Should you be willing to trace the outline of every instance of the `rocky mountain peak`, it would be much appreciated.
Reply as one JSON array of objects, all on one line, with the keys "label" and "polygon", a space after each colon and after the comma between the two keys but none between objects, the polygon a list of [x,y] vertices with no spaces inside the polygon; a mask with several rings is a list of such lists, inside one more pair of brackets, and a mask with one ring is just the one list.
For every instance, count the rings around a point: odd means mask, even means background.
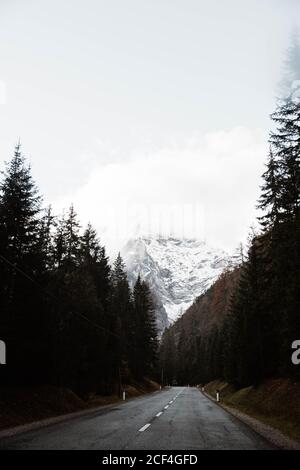
[{"label": "rocky mountain peak", "polygon": [[122,251],[122,255],[127,266],[129,282],[133,284],[139,275],[147,281],[155,297],[157,305],[156,310],[158,328],[161,331],[178,318],[193,302],[197,297],[207,290],[230,263],[230,257],[222,250],[209,247],[204,240],[186,239],[180,239],[172,237],[142,237],[129,240]]}]

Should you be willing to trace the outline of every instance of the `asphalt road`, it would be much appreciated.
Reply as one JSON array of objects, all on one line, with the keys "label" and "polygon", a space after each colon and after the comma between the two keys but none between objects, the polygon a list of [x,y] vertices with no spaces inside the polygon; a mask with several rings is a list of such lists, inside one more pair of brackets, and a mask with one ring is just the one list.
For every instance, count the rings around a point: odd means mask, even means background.
[{"label": "asphalt road", "polygon": [[186,450],[209,449],[266,449],[270,448],[266,441],[206,397],[195,388],[185,387],[172,387],[172,388],[98,410],[93,413],[19,435],[0,440],[0,449],[76,449],[135,450],[139,449],[148,450]]}]

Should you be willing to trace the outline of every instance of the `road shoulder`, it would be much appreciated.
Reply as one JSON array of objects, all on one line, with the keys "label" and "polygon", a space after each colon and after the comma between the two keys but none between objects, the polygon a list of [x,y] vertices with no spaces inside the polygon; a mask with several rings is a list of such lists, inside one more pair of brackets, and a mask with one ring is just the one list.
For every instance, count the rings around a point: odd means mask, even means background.
[{"label": "road shoulder", "polygon": [[54,425],[70,421],[87,416],[91,416],[96,415],[103,414],[118,406],[118,407],[126,405],[129,401],[142,399],[143,397],[152,395],[163,392],[165,389],[161,390],[158,390],[134,397],[131,397],[125,401],[120,401],[116,402],[106,405],[102,405],[89,408],[79,411],[63,414],[56,416],[44,419],[38,420],[25,424],[7,428],[0,431],[0,440],[6,438],[14,437],[28,432],[45,428]]},{"label": "road shoulder", "polygon": [[241,412],[235,408],[226,405],[221,402],[217,402],[212,396],[205,392],[201,390],[198,391],[201,393],[223,409],[243,423],[273,445],[276,448],[284,450],[300,450],[300,444],[296,441],[287,436],[276,429],[251,416]]}]

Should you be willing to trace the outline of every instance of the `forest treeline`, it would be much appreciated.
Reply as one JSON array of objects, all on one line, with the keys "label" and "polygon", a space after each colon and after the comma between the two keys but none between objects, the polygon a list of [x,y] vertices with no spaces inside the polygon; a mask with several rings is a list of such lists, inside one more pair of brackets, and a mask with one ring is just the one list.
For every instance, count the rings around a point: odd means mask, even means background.
[{"label": "forest treeline", "polygon": [[28,165],[17,144],[13,157],[2,173],[0,185],[0,337],[7,345],[7,364],[0,369],[0,385],[28,385],[45,383],[69,387],[79,393],[94,392],[109,394],[120,391],[122,384],[155,377],[157,360],[157,337],[154,312],[150,290],[145,282],[138,278],[132,290],[128,283],[125,266],[120,255],[111,267],[104,248],[100,243],[96,232],[90,224],[82,231],[73,206],[60,218],[54,216],[50,207],[45,209]]},{"label": "forest treeline", "polygon": [[300,338],[300,125],[300,105],[299,94],[296,89],[293,94],[279,103],[275,113],[271,116],[274,128],[270,134],[270,149],[259,200],[258,200],[260,231],[251,237],[247,255],[241,259],[240,266],[233,271],[225,273],[209,291],[199,298],[183,317],[164,333],[161,346],[160,359],[166,382],[189,383],[206,383],[215,379],[223,379],[239,387],[255,384],[268,377],[300,377],[300,370],[291,361],[291,346],[293,341]]}]

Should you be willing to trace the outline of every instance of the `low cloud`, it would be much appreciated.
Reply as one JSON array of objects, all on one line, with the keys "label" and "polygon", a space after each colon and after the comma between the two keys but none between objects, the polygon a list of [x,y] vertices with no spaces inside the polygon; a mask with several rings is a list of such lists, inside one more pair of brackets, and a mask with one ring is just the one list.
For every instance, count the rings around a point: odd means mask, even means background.
[{"label": "low cloud", "polygon": [[262,130],[237,127],[232,129],[202,134],[197,132],[179,141],[173,141],[159,149],[139,151],[126,160],[122,160],[122,155],[110,162],[99,157],[99,165],[93,166],[93,170],[84,184],[72,193],[55,202],[54,207],[59,210],[73,202],[83,224],[89,221],[98,229],[100,237],[112,254],[130,237],[151,234],[171,235],[206,239],[209,244],[232,250],[241,241],[245,240],[249,227],[255,220],[255,207],[267,152],[267,137]]}]

